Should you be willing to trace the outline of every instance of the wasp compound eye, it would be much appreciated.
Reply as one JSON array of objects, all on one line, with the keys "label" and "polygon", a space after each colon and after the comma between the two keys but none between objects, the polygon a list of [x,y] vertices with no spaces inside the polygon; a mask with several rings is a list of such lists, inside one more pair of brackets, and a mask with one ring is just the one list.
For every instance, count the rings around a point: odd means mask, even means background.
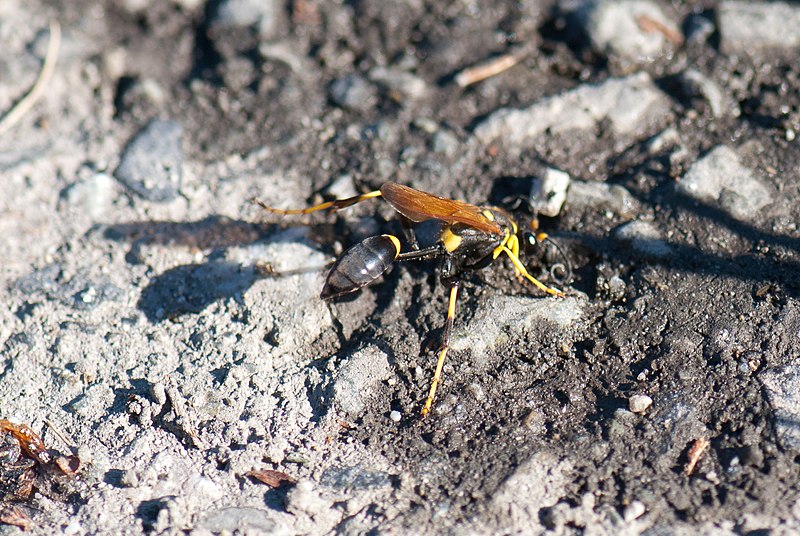
[{"label": "wasp compound eye", "polygon": [[536,251],[540,247],[541,241],[539,235],[535,233],[529,231],[525,231],[522,235],[523,250],[526,254],[530,254]]}]

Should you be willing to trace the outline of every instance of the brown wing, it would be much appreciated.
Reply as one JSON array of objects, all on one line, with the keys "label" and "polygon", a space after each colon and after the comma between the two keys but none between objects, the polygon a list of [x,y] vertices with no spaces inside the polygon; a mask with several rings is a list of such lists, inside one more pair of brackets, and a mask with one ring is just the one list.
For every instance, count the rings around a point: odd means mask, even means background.
[{"label": "brown wing", "polygon": [[449,223],[461,223],[487,233],[502,234],[502,230],[498,223],[487,218],[480,207],[470,204],[437,196],[392,182],[386,182],[380,189],[382,195],[395,210],[413,222],[420,222],[432,219],[436,219]]}]

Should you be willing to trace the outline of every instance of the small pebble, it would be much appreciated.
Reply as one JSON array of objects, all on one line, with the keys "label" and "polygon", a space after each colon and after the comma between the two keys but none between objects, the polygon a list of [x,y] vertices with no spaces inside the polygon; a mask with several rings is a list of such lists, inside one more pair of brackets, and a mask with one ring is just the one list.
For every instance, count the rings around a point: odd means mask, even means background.
[{"label": "small pebble", "polygon": [[646,144],[646,148],[651,155],[656,155],[681,144],[681,140],[680,134],[675,127],[670,126],[648,140]]},{"label": "small pebble", "polygon": [[566,203],[571,209],[606,210],[625,217],[633,216],[637,210],[637,202],[631,193],[625,188],[617,184],[611,184],[600,182],[574,180],[570,182]]},{"label": "small pebble", "polygon": [[567,194],[567,190],[570,186],[571,178],[568,173],[552,168],[548,168],[545,172],[543,177],[534,179],[531,189],[530,198],[532,206],[536,209],[539,214],[550,217],[554,217],[559,214],[566,200]]},{"label": "small pebble", "polygon": [[340,175],[336,178],[324,189],[324,193],[334,198],[341,199],[355,196],[359,193],[354,182],[352,174],[345,173]]},{"label": "small pebble", "polygon": [[703,98],[708,104],[714,117],[719,118],[728,115],[737,117],[741,114],[738,104],[732,96],[725,92],[718,83],[696,69],[690,68],[679,75],[679,79],[683,87],[684,92],[691,97],[699,96]]},{"label": "small pebble", "polygon": [[428,134],[432,134],[436,132],[439,128],[438,124],[435,120],[425,117],[415,118],[413,122],[414,127],[419,129]]},{"label": "small pebble", "polygon": [[367,409],[367,405],[375,395],[380,383],[392,376],[387,354],[375,346],[368,346],[349,355],[338,369],[333,386],[333,400],[340,410],[352,418],[359,418]]},{"label": "small pebble", "polygon": [[777,437],[782,446],[787,449],[800,449],[800,429],[797,425],[800,420],[800,366],[794,365],[786,365],[769,368],[761,372],[758,377],[769,402],[770,407]]},{"label": "small pebble", "polygon": [[209,21],[209,26],[214,30],[218,30],[228,28],[257,27],[259,34],[263,39],[273,37],[283,22],[283,4],[275,0],[266,1],[262,0],[223,0],[214,3],[215,7]]},{"label": "small pebble", "polygon": [[599,53],[623,58],[630,61],[648,61],[663,54],[672,46],[676,46],[683,38],[676,24],[666,16],[657,3],[649,0],[592,0],[582,4],[576,15],[578,22],[588,36],[593,49]]},{"label": "small pebble", "polygon": [[428,94],[428,87],[426,82],[421,78],[411,73],[397,69],[393,69],[382,67],[375,67],[369,73],[370,80],[386,88],[390,97],[397,101],[402,100],[418,100],[424,97]]},{"label": "small pebble", "polygon": [[181,185],[183,156],[181,145],[182,133],[182,126],[176,121],[156,119],[150,122],[131,140],[124,150],[121,161],[114,174],[116,178],[141,198],[151,201],[160,202],[169,201],[177,197]]},{"label": "small pebble", "polygon": [[95,219],[97,219],[104,215],[111,207],[113,201],[114,191],[114,182],[112,178],[105,173],[97,173],[89,177],[79,180],[66,189],[63,194],[63,199],[75,208]]},{"label": "small pebble", "polygon": [[658,228],[652,222],[642,221],[632,221],[616,228],[614,232],[614,238],[619,241],[629,243],[632,248],[643,255],[653,258],[664,258],[669,257],[672,253],[672,248],[667,242],[663,240],[662,235]]},{"label": "small pebble", "polygon": [[739,0],[721,1],[717,7],[721,48],[729,52],[741,52],[750,54],[760,50],[792,51],[800,45],[800,32],[796,31],[800,24],[800,7],[786,2],[755,2]]},{"label": "small pebble", "polygon": [[629,408],[631,412],[636,413],[643,413],[651,406],[653,402],[652,398],[646,395],[634,395],[629,398]]},{"label": "small pebble", "polygon": [[377,103],[377,90],[372,84],[362,77],[358,75],[350,75],[337,79],[331,84],[329,92],[331,100],[338,105],[347,109],[364,112],[373,108]]},{"label": "small pebble", "polygon": [[619,276],[615,275],[606,280],[601,280],[603,284],[600,288],[609,299],[613,301],[619,301],[625,298],[626,284]]},{"label": "small pebble", "polygon": [[392,410],[389,415],[390,419],[394,422],[400,422],[402,415],[399,411],[395,410]]},{"label": "small pebble", "polygon": [[644,504],[638,500],[634,500],[625,508],[623,513],[623,517],[626,522],[630,522],[635,520],[642,516],[646,512],[646,508]]},{"label": "small pebble", "polygon": [[679,192],[704,202],[715,202],[733,217],[743,221],[753,221],[756,212],[772,202],[772,192],[754,172],[743,164],[737,152],[731,147],[720,145],[710,151],[695,163],[691,167],[675,186]]},{"label": "small pebble", "polygon": [[431,147],[434,152],[453,157],[458,151],[460,140],[451,132],[447,130],[438,130],[433,135],[431,142]]},{"label": "small pebble", "polygon": [[80,534],[84,532],[83,528],[80,523],[77,519],[73,519],[61,530],[63,530],[62,534],[69,536],[75,534]]}]

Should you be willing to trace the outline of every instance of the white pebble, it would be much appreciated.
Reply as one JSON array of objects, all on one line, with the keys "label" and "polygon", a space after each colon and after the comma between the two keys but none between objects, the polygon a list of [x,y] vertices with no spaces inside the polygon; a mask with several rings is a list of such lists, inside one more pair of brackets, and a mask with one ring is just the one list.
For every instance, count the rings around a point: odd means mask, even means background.
[{"label": "white pebble", "polygon": [[629,408],[631,412],[636,413],[643,413],[651,406],[653,402],[652,398],[646,395],[634,395],[629,398]]},{"label": "white pebble", "polygon": [[645,513],[646,509],[645,505],[641,501],[635,500],[625,508],[623,513],[623,517],[626,522],[630,522],[641,517]]}]

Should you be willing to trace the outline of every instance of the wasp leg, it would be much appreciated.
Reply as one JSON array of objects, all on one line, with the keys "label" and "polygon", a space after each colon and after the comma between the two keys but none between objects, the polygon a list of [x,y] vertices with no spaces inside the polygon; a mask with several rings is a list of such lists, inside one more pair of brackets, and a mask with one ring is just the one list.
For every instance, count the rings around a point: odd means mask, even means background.
[{"label": "wasp leg", "polygon": [[444,254],[444,250],[441,244],[436,244],[436,245],[403,253],[398,254],[395,260],[397,261],[418,260],[422,260]]},{"label": "wasp leg", "polygon": [[[519,258],[519,240],[517,236],[513,234],[509,234],[504,237],[502,241],[493,251],[491,258],[492,261],[497,259],[506,249],[510,250],[513,255],[517,258]],[[514,265],[515,277],[521,282],[522,280],[522,275],[516,264]]]},{"label": "wasp leg", "polygon": [[420,249],[415,233],[412,226],[413,222],[404,216],[400,215],[400,220],[403,230],[404,235],[412,250],[417,251]]},{"label": "wasp leg", "polygon": [[562,291],[545,285],[530,275],[518,257],[509,248],[504,245],[499,245],[494,252],[499,253],[506,253],[511,260],[517,270],[527,279],[542,291],[557,297],[564,297],[566,296]]},{"label": "wasp leg", "polygon": [[437,365],[426,402],[421,412],[423,418],[430,412],[437,388],[440,381],[444,363],[448,350],[449,338],[454,324],[455,310],[460,281],[456,280],[452,284],[450,291],[449,303],[446,321],[442,337],[441,347]]},{"label": "wasp leg", "polygon": [[269,206],[259,199],[254,198],[253,201],[267,211],[275,214],[290,215],[306,214],[327,209],[334,211],[354,205],[365,200],[381,196],[381,192],[377,190],[368,193],[344,199],[328,201],[314,206],[303,209],[280,209]]},{"label": "wasp leg", "polygon": [[[519,258],[519,251],[520,249],[519,240],[516,234],[509,236],[506,245],[517,258]],[[521,282],[521,272],[515,267],[515,275],[517,279]]]}]

